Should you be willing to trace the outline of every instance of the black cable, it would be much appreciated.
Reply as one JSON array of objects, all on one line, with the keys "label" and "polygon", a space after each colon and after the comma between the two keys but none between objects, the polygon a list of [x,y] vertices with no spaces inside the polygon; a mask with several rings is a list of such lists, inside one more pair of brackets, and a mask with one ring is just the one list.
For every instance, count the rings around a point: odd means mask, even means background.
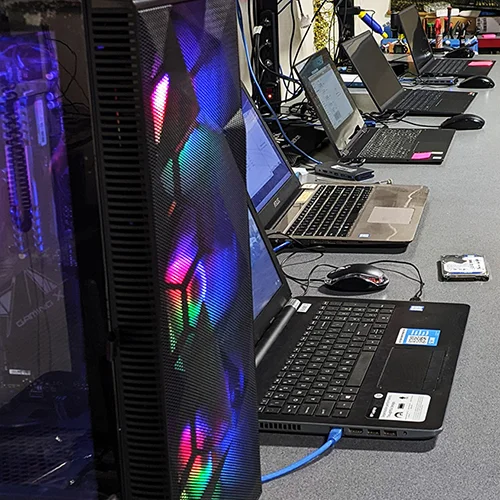
[{"label": "black cable", "polygon": [[266,63],[262,60],[261,53],[263,47],[260,46],[260,33],[256,33],[254,37],[255,56],[258,62],[264,71],[264,72],[268,72],[284,80],[289,81],[295,83],[300,83],[297,79],[287,76],[281,73],[275,71],[265,64]]},{"label": "black cable", "polygon": [[329,264],[319,264],[315,266],[314,266],[309,273],[307,279],[307,283],[303,292],[302,296],[306,295],[311,285],[312,276],[314,272],[318,269],[322,267],[326,267],[330,269],[338,269],[338,266],[336,266]]},{"label": "black cable", "polygon": [[314,24],[314,22],[316,18],[325,4],[330,1],[331,3],[331,0],[323,0],[322,4],[321,4],[313,15],[312,20],[311,18],[311,23],[308,27],[303,35],[301,40],[296,50],[295,55],[293,60],[293,64],[291,69],[292,73],[297,70],[295,68],[300,51],[308,35],[311,28]]},{"label": "black cable", "polygon": [[441,128],[440,125],[435,125],[421,124],[409,121],[401,118],[402,119],[397,119],[397,122],[401,122],[409,124],[420,127],[421,128],[428,128],[439,129]]},{"label": "black cable", "polygon": [[423,293],[423,289],[425,285],[425,283],[422,278],[419,268],[414,264],[410,262],[405,261],[389,260],[380,260],[368,263],[370,265],[374,265],[386,263],[405,265],[412,267],[416,272],[418,276],[419,288],[417,292],[409,301],[421,301],[421,297]]}]

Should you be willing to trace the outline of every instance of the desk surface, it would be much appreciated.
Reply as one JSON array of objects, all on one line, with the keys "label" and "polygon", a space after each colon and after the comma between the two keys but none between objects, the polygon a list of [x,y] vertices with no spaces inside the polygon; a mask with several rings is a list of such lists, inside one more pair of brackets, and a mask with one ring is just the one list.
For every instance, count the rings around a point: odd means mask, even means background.
[{"label": "desk surface", "polygon": [[[264,486],[263,500],[362,500],[494,500],[500,498],[500,431],[500,272],[500,160],[500,57],[490,75],[497,83],[497,89],[480,90],[469,111],[484,117],[486,124],[483,130],[458,132],[443,166],[375,166],[377,181],[389,178],[400,184],[425,184],[430,187],[430,198],[417,238],[402,255],[387,254],[387,258],[411,261],[419,267],[426,283],[423,299],[427,301],[464,302],[472,306],[449,404],[443,431],[433,443],[415,443],[349,438],[344,438],[330,455],[298,472]],[[442,254],[484,253],[492,272],[491,281],[483,283],[444,283],[438,281],[436,262]],[[301,458],[322,442],[313,437],[274,436],[264,437],[261,452],[263,474],[279,469]],[[288,267],[286,271],[305,278],[313,265],[323,262],[337,265],[377,260],[366,254],[329,253],[319,261]],[[417,290],[418,284],[393,274],[392,281],[386,291],[370,296],[379,299],[408,300]],[[443,119],[412,117],[412,121],[424,124],[439,124]],[[290,262],[301,263],[312,255],[294,255]],[[300,295],[299,287],[292,286],[293,293]],[[317,293],[316,289],[310,289],[309,296]],[[325,275],[318,269],[318,277]]]}]

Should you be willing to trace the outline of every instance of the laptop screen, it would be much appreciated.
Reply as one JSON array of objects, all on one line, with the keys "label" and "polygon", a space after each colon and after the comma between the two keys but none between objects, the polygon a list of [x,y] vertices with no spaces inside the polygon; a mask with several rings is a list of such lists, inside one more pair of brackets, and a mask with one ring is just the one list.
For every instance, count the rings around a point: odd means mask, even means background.
[{"label": "laptop screen", "polygon": [[336,147],[340,151],[344,150],[348,144],[350,139],[365,124],[351,96],[345,86],[327,50],[323,49],[298,65],[299,75],[309,99],[314,107],[329,139]]},{"label": "laptop screen", "polygon": [[250,247],[253,299],[253,310],[254,320],[260,314],[283,284],[279,276],[262,236],[254,219],[249,210],[249,225]]},{"label": "laptop screen", "polygon": [[399,13],[400,22],[410,48],[415,67],[418,73],[422,72],[423,68],[433,57],[431,48],[429,42],[422,25],[421,19],[415,6],[412,6]]},{"label": "laptop screen", "polygon": [[242,107],[246,130],[247,152],[247,187],[248,193],[257,212],[261,211],[264,207],[293,174],[278,150],[276,145],[262,123],[258,113],[242,89]]},{"label": "laptop screen", "polygon": [[402,87],[396,75],[370,32],[364,32],[358,36],[347,41],[342,44],[356,70],[360,76],[379,109],[383,110],[390,99],[391,99],[401,91]]}]

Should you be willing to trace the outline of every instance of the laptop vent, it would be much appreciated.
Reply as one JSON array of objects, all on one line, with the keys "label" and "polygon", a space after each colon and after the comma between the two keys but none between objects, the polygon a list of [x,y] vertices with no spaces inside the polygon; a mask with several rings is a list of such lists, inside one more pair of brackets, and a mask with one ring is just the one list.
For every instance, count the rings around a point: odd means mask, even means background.
[{"label": "laptop vent", "polygon": [[270,430],[285,431],[297,431],[297,432],[301,431],[301,425],[293,424],[285,424],[273,422],[259,422],[259,426],[260,430],[264,430],[268,431]]},{"label": "laptop vent", "polygon": [[161,420],[162,411],[161,392],[159,388],[158,341],[156,322],[151,228],[148,222],[151,218],[145,179],[144,148],[141,142],[142,131],[140,87],[134,28],[131,13],[99,10],[92,12],[92,37],[95,74],[98,154],[100,158],[101,178],[104,186],[103,203],[105,225],[104,229],[113,324],[118,327],[119,352],[116,364],[123,450],[122,459],[128,485],[129,499],[164,499],[169,489],[164,425]]}]

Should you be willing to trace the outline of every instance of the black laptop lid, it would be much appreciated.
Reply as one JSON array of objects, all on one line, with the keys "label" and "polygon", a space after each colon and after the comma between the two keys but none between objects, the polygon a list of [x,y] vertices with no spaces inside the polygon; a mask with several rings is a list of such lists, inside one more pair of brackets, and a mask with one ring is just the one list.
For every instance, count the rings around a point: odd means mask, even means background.
[{"label": "black laptop lid", "polygon": [[399,13],[399,17],[402,28],[411,51],[411,53],[417,73],[422,73],[425,65],[433,59],[431,47],[422,25],[421,19],[415,6],[412,6],[405,9]]},{"label": "black laptop lid", "polygon": [[330,55],[326,49],[322,49],[297,65],[299,76],[308,98],[313,105],[331,143],[340,152],[346,149],[350,140],[358,130],[364,127],[364,122],[360,113],[339,74]]},{"label": "black laptop lid", "polygon": [[275,316],[280,312],[291,296],[291,292],[268,239],[264,232],[252,207],[249,210],[249,231],[253,300],[254,324],[254,335],[255,345],[260,340]]},{"label": "black laptop lid", "polygon": [[398,93],[404,90],[392,68],[381,51],[371,33],[367,31],[347,41],[342,44],[358,74],[359,74],[372,98],[379,109],[384,111],[388,102],[395,97]]},{"label": "black laptop lid", "polygon": [[271,133],[259,112],[242,86],[242,107],[246,130],[247,150],[247,191],[264,227],[267,227],[270,222],[275,219],[280,210],[285,207],[287,202],[300,187],[300,182],[294,174],[286,158],[277,145]]}]

